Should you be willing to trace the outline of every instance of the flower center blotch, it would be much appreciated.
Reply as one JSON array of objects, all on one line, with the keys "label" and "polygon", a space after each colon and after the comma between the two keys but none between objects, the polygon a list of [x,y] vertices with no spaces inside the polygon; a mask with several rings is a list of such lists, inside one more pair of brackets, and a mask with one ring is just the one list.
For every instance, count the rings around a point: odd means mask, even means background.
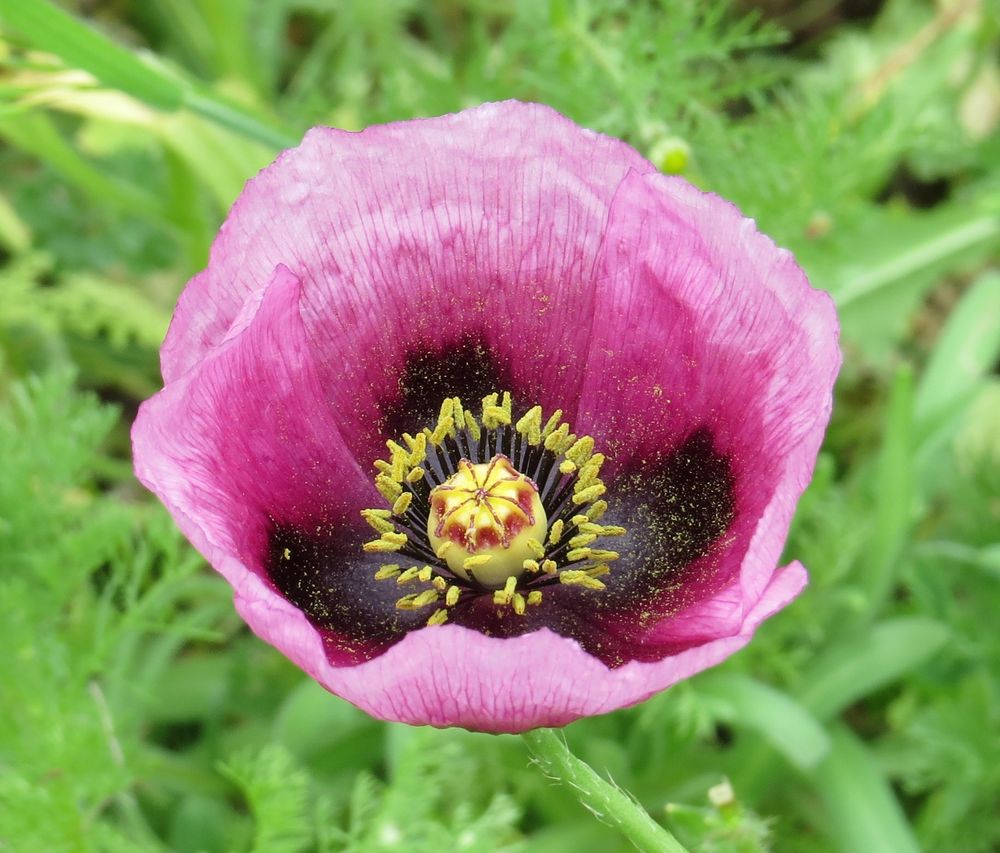
[{"label": "flower center blotch", "polygon": [[598,523],[607,508],[599,473],[605,457],[595,452],[592,438],[573,435],[558,410],[544,422],[541,407],[535,406],[514,423],[511,396],[506,393],[485,396],[479,420],[457,397],[444,400],[436,425],[413,436],[404,432],[401,443],[388,440],[389,458],[376,461],[376,486],[392,508],[363,510],[362,517],[381,535],[363,546],[365,551],[407,558],[407,562],[386,563],[379,568],[375,578],[411,588],[397,600],[397,608],[408,610],[434,607],[427,624],[446,622],[449,610],[489,596],[495,606],[523,616],[527,607],[541,605],[545,588],[562,583],[596,591],[605,589],[600,577],[608,573],[619,552],[596,546],[599,537],[624,535],[624,528]]}]

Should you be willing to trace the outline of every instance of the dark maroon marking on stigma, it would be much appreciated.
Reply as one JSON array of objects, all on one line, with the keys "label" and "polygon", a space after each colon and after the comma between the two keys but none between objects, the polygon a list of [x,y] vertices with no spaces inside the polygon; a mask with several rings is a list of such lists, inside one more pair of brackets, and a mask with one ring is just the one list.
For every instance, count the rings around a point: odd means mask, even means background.
[{"label": "dark maroon marking on stigma", "polygon": [[384,432],[394,437],[406,432],[414,433],[436,422],[442,402],[448,397],[458,396],[465,404],[476,408],[483,397],[506,390],[518,399],[509,367],[481,338],[470,334],[451,344],[438,349],[429,348],[415,349],[407,354],[399,380],[399,392],[378,402],[384,422]]},{"label": "dark maroon marking on stigma", "polygon": [[[492,602],[492,589],[449,608],[449,624],[462,625],[490,636],[515,637],[545,627],[578,641],[586,651],[612,668],[636,660],[658,660],[664,656],[664,648],[637,642],[645,621],[660,619],[710,594],[730,578],[719,578],[717,558],[725,543],[725,535],[735,518],[735,478],[730,460],[715,451],[709,429],[696,430],[674,450],[618,476],[609,486],[609,510],[599,523],[624,525],[629,533],[604,542],[622,555],[602,579],[608,587],[600,592],[559,584],[544,586],[542,604],[520,616]],[[354,665],[381,654],[411,630],[424,628],[433,606],[416,611],[398,611],[394,604],[402,594],[424,588],[373,580],[379,565],[386,563],[412,564],[418,561],[392,554],[364,555],[360,546],[372,533],[363,524],[352,521],[317,531],[273,525],[266,563],[268,577],[279,591],[308,617],[327,642],[328,656],[334,665]]]}]

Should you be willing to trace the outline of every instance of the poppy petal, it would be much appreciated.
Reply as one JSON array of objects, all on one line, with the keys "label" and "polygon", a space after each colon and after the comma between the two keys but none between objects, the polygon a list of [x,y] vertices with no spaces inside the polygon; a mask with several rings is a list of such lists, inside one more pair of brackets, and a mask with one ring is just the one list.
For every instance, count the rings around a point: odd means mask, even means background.
[{"label": "poppy petal", "polygon": [[287,265],[303,282],[303,316],[340,417],[341,433],[359,459],[372,460],[382,451],[385,438],[422,428],[441,406],[442,388],[474,398],[493,391],[510,390],[526,403],[573,411],[582,377],[584,355],[579,344],[593,313],[594,269],[613,191],[627,171],[649,172],[653,168],[624,143],[583,130],[545,106],[510,102],[486,105],[451,116],[373,127],[357,134],[319,127],[250,183],[234,207],[215,244],[208,269],[193,280],[183,294],[162,351],[163,373],[169,382],[188,369],[224,337],[246,301],[260,291],[276,264]]}]

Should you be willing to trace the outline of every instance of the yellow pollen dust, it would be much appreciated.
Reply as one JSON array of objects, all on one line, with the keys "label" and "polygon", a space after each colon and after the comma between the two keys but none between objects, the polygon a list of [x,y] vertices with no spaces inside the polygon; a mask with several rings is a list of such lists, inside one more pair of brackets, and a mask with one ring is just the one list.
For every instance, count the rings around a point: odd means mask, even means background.
[{"label": "yellow pollen dust", "polygon": [[467,459],[461,459],[457,473],[431,491],[427,532],[431,547],[442,557],[454,574],[466,580],[474,580],[486,588],[504,589],[510,578],[516,578],[524,572],[524,562],[532,557],[547,533],[547,518],[534,482],[517,471],[506,456],[496,455],[487,463],[474,464]]}]

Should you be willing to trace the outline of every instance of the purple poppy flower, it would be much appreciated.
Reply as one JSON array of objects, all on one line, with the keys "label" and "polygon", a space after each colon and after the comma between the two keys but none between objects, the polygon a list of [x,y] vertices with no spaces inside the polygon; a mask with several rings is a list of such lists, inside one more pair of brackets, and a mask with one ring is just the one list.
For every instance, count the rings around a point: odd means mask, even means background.
[{"label": "purple poppy flower", "polygon": [[811,288],[798,266],[727,202],[658,172],[627,145],[578,127],[546,106],[504,103],[352,133],[319,127],[249,183],[219,233],[208,266],[183,292],[161,354],[165,389],[143,405],[133,431],[136,474],[164,502],[185,534],[234,588],[237,610],[252,629],[330,690],[384,720],[509,732],[556,725],[634,703],[727,657],[748,642],[757,626],[797,595],[807,578],[798,562],[775,571],[796,501],[809,480],[828,417],[840,360],[832,300]]}]

